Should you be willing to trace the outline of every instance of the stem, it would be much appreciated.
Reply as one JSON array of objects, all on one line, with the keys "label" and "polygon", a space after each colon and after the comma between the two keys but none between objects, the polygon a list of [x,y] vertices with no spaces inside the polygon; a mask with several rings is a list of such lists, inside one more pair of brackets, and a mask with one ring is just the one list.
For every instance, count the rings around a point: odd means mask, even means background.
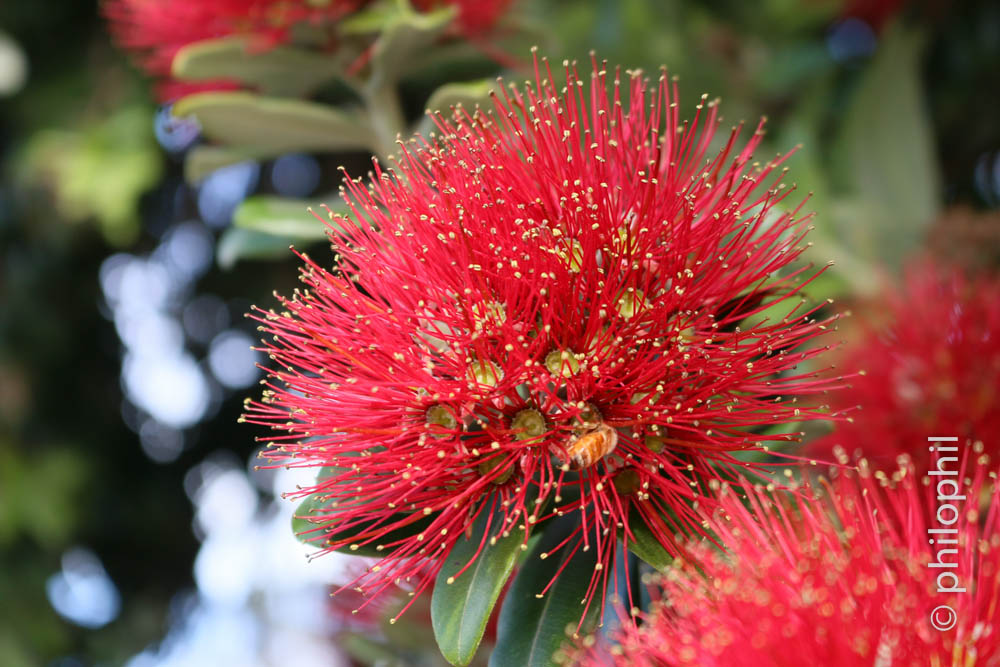
[{"label": "stem", "polygon": [[385,83],[366,86],[363,92],[364,102],[374,135],[374,144],[372,148],[379,159],[384,162],[397,150],[397,138],[401,136],[406,129],[406,124],[395,85]]}]

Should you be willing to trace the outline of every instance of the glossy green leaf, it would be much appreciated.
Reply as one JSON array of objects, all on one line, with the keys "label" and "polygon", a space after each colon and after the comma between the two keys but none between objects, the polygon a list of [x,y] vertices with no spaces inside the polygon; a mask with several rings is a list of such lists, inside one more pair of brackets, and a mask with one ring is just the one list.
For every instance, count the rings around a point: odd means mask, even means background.
[{"label": "glossy green leaf", "polygon": [[377,541],[362,543],[366,538],[360,537],[371,529],[372,523],[359,525],[336,533],[329,533],[321,529],[323,525],[328,522],[325,516],[329,510],[330,501],[319,494],[313,494],[304,499],[296,509],[293,515],[291,524],[293,532],[300,541],[317,548],[331,541],[338,542],[358,537],[358,542],[340,547],[337,551],[360,556],[381,557],[389,555],[394,548],[389,546],[379,549],[378,545],[387,545],[398,540],[416,535],[426,529],[434,519],[436,515],[408,515],[400,513],[381,523],[380,526],[391,525],[399,520],[412,519],[405,525],[380,535]]},{"label": "glossy green leaf", "polygon": [[304,200],[265,195],[257,195],[246,199],[237,207],[233,217],[233,224],[237,227],[296,239],[312,241],[325,240],[327,228],[323,220],[329,217],[323,203],[336,213],[346,213],[346,206],[337,195],[315,200]]},{"label": "glossy green leaf", "polygon": [[264,96],[246,92],[223,91],[198,93],[183,98],[174,104],[172,111],[175,116],[194,116],[200,124],[204,136],[214,141],[262,156],[271,156],[294,151],[320,152],[324,151],[369,150],[373,140],[368,124],[361,116],[336,109],[327,105],[308,101]]},{"label": "glossy green leaf", "polygon": [[291,519],[291,529],[298,540],[311,546],[321,547],[325,538],[320,519],[314,517],[317,513],[327,511],[330,502],[316,494],[307,496],[296,508]]},{"label": "glossy green leaf", "polygon": [[333,54],[304,50],[283,46],[265,50],[253,49],[246,38],[237,36],[203,41],[190,44],[179,50],[172,61],[172,74],[177,80],[194,82],[218,80],[235,80],[270,94],[295,96],[305,94],[341,74],[344,67]]},{"label": "glossy green leaf", "polygon": [[[489,52],[506,54],[511,59],[506,68],[520,69],[529,67],[531,47],[538,47],[539,53],[568,52],[554,31],[530,12],[507,12],[501,16],[491,32]],[[441,40],[431,48],[414,53],[406,65],[406,76],[433,75],[456,68],[470,72],[483,72],[496,68],[496,61],[488,56],[481,45],[468,40]]]},{"label": "glossy green leaf", "polygon": [[[549,522],[540,541],[524,561],[504,601],[499,618],[497,645],[490,659],[490,666],[548,667],[554,663],[554,657],[583,618],[581,632],[589,632],[594,628],[602,606],[598,596],[585,611],[584,600],[597,563],[596,549],[578,550],[560,573],[572,549],[564,547],[553,553],[548,554],[577,527],[578,518],[568,516]],[[558,572],[558,577],[543,597],[538,597]]]},{"label": "glossy green leaf", "polygon": [[451,107],[461,105],[466,107],[471,112],[475,107],[484,105],[490,98],[491,93],[496,90],[497,83],[494,78],[445,84],[434,91],[425,106],[430,111],[448,115],[448,111]]},{"label": "glossy green leaf", "polygon": [[230,269],[239,261],[243,259],[271,259],[286,258],[291,256],[290,245],[290,239],[280,236],[276,236],[246,229],[231,227],[221,235],[216,250],[216,258],[218,265],[224,269]]},{"label": "glossy green leaf", "polygon": [[376,0],[358,11],[352,13],[338,23],[338,29],[340,33],[349,35],[358,34],[367,34],[379,32],[392,21],[397,19],[404,12],[412,12],[407,3],[396,0]]},{"label": "glossy green leaf", "polygon": [[444,31],[456,15],[456,8],[448,6],[427,12],[401,11],[392,15],[390,19],[383,27],[382,31],[373,48],[371,63],[371,78],[370,85],[375,88],[393,85],[413,67],[415,56],[426,50]]},{"label": "glossy green leaf", "polygon": [[512,572],[521,550],[524,534],[522,529],[513,530],[505,537],[498,535],[497,531],[502,515],[484,512],[476,523],[471,537],[461,539],[451,550],[435,582],[431,606],[432,624],[439,648],[446,659],[454,665],[469,665],[481,641],[488,621],[499,596]]},{"label": "glossy green leaf", "polygon": [[925,103],[921,78],[921,58],[925,41],[922,34],[897,25],[884,34],[874,58],[865,71],[846,112],[835,155],[836,175],[849,199],[837,210],[831,211],[847,250],[871,259],[876,258],[896,266],[921,243],[926,227],[936,216],[941,206],[941,183],[936,164],[932,129]]},{"label": "glossy green leaf", "polygon": [[674,558],[662,545],[648,525],[640,512],[633,506],[629,512],[629,529],[630,535],[627,540],[623,530],[618,536],[625,541],[627,551],[634,554],[659,571],[663,571],[669,568],[674,563]]}]

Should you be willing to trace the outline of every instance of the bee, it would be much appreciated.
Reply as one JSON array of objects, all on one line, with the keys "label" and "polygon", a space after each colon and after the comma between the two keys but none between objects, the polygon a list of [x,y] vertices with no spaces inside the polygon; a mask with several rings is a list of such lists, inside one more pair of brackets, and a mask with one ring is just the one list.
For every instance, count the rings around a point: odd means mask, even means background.
[{"label": "bee", "polygon": [[616,447],[618,439],[617,430],[601,422],[594,428],[574,438],[565,449],[571,469],[580,469],[589,467],[602,458],[612,453]]}]

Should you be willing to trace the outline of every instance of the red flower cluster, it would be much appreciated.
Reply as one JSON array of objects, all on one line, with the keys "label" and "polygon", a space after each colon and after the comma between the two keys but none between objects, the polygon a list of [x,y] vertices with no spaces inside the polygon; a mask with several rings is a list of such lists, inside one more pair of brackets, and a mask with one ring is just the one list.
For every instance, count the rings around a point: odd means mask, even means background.
[{"label": "red flower cluster", "polygon": [[[811,361],[825,348],[810,344],[829,324],[804,304],[798,290],[816,274],[803,267],[778,274],[799,256],[809,216],[800,216],[780,178],[781,157],[759,164],[752,159],[763,131],[760,125],[740,147],[740,126],[717,138],[717,104],[703,99],[692,122],[681,121],[676,90],[663,74],[651,96],[641,72],[630,73],[624,81],[595,62],[589,83],[568,66],[562,85],[547,71],[537,76],[537,87],[503,93],[491,114],[460,112],[453,124],[439,119],[440,143],[406,147],[394,173],[377,166],[370,190],[357,180],[347,186],[352,215],[330,231],[339,267],[329,272],[307,257],[301,277],[307,288],[282,301],[282,312],[258,312],[274,367],[262,400],[249,404],[246,420],[276,429],[268,456],[277,465],[328,467],[329,477],[291,496],[325,499],[327,507],[315,514],[314,542],[329,549],[378,545],[386,558],[358,582],[372,594],[412,575],[414,593],[426,589],[445,556],[478,520],[490,523],[483,545],[500,533],[528,534],[548,516],[570,513],[581,517],[577,530],[560,549],[596,549],[599,559],[587,600],[604,597],[619,532],[630,537],[641,522],[667,550],[676,551],[675,534],[701,531],[696,504],[711,504],[710,481],[735,478],[748,466],[732,454],[762,446],[752,429],[820,415],[817,395],[838,384]],[[761,312],[776,302],[787,304],[786,316],[763,318]]]},{"label": "red flower cluster", "polygon": [[[986,474],[987,457],[980,458],[974,471],[965,466],[962,477],[936,477],[933,484],[920,484],[909,465],[890,479],[882,473],[843,474],[824,486],[825,496],[774,499],[762,489],[743,486],[740,495],[726,488],[719,513],[709,524],[730,553],[724,554],[706,542],[691,546],[690,560],[659,578],[663,593],[641,626],[626,622],[616,635],[617,644],[592,646],[580,663],[586,665],[737,667],[776,667],[808,665],[923,667],[927,665],[1000,665],[1000,498],[995,473]],[[964,479],[963,486],[936,487],[941,480]],[[937,495],[965,497],[946,504]],[[957,469],[957,464],[944,462],[943,468]],[[981,512],[980,498],[989,506]]]},{"label": "red flower cluster", "polygon": [[877,468],[894,468],[897,455],[909,453],[919,473],[928,469],[929,455],[924,443],[927,436],[950,434],[986,443],[988,455],[1000,460],[1000,410],[995,409],[1000,396],[1000,280],[993,278],[968,278],[956,270],[938,268],[926,259],[908,267],[902,288],[890,291],[862,320],[852,338],[855,342],[844,349],[840,367],[861,370],[865,374],[853,379],[851,392],[843,392],[834,399],[845,407],[848,401],[861,407],[850,423],[842,423],[836,432],[812,445],[813,453],[826,458],[837,444],[855,457],[859,451]]},{"label": "red flower cluster", "polygon": [[[107,0],[105,12],[109,19],[112,34],[123,47],[138,54],[145,69],[154,76],[168,78],[174,56],[181,48],[199,41],[241,34],[249,38],[253,48],[266,49],[289,41],[292,27],[301,23],[317,25],[336,20],[366,4],[369,0],[329,0],[325,2],[311,2],[307,0]],[[187,84],[165,81],[160,93],[164,99],[204,89],[235,87],[232,82],[207,82],[203,84]]]},{"label": "red flower cluster", "polygon": [[871,26],[875,32],[881,32],[889,22],[901,11],[907,0],[846,0],[840,16],[846,18],[855,18],[863,20]]},{"label": "red flower cluster", "polygon": [[[110,21],[111,32],[123,47],[139,55],[142,66],[152,75],[163,79],[159,93],[164,100],[203,90],[215,90],[238,87],[233,81],[214,81],[195,84],[169,80],[173,58],[182,47],[204,40],[239,35],[249,38],[251,48],[263,50],[291,41],[294,26],[307,24],[322,32],[338,20],[368,4],[371,0],[327,0],[320,2],[308,0],[108,0],[104,10]],[[428,11],[438,6],[455,5],[458,9],[458,31],[470,37],[480,35],[492,27],[509,5],[511,0],[415,0],[414,7],[420,11]]]}]

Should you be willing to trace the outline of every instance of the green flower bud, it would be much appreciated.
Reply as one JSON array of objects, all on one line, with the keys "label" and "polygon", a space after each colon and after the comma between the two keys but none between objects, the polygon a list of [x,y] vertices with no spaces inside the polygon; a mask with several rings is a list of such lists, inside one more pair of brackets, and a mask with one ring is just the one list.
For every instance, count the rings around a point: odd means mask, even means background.
[{"label": "green flower bud", "polygon": [[474,360],[468,370],[467,377],[472,382],[491,387],[495,387],[503,376],[503,372],[498,365],[490,361],[486,361]]},{"label": "green flower bud", "polygon": [[638,491],[641,485],[640,477],[637,471],[631,468],[626,468],[617,473],[612,479],[612,483],[619,494],[624,495],[629,495]]},{"label": "green flower bud", "polygon": [[513,474],[514,470],[514,465],[501,455],[497,455],[487,460],[480,462],[477,467],[480,475],[485,477],[491,474],[494,470],[502,465],[506,465],[506,469],[501,472],[497,476],[490,480],[493,485],[500,485],[508,481]]},{"label": "green flower bud", "polygon": [[666,444],[664,440],[660,437],[655,435],[646,435],[644,439],[644,443],[647,448],[654,453],[660,453],[665,448]]},{"label": "green flower bud", "polygon": [[514,417],[511,425],[516,439],[525,440],[537,438],[543,435],[547,430],[547,425],[543,415],[535,409],[525,409],[517,413]]},{"label": "green flower bud", "polygon": [[555,376],[570,377],[576,374],[580,370],[580,365],[576,358],[575,354],[570,350],[553,350],[545,356],[544,363],[547,369]]}]

